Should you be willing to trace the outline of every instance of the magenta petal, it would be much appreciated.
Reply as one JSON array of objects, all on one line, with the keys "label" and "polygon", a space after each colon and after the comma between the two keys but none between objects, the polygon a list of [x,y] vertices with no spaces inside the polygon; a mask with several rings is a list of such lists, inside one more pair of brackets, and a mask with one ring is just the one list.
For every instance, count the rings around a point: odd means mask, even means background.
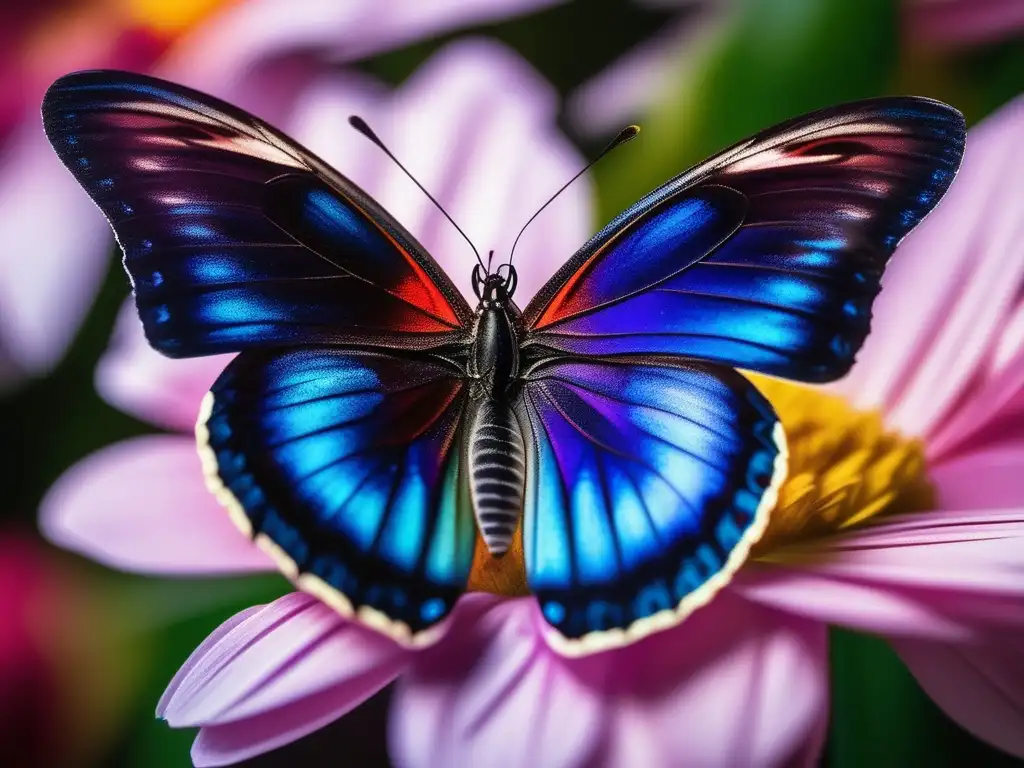
[{"label": "magenta petal", "polygon": [[232,356],[226,355],[184,359],[169,359],[151,348],[146,339],[133,300],[129,299],[122,307],[109,348],[99,362],[96,372],[96,387],[101,396],[112,405],[141,419],[169,429],[191,432],[195,425],[202,399]]},{"label": "magenta petal", "polygon": [[508,601],[489,612],[471,629],[423,656],[398,685],[393,705],[391,744],[396,763],[411,768],[440,765],[549,766],[678,766],[786,765],[820,745],[820,726],[826,716],[825,627],[792,619],[724,594],[676,629],[651,637],[636,645],[582,659],[567,659],[552,651],[543,640],[543,623],[532,600]]},{"label": "magenta petal", "polygon": [[946,645],[919,641],[901,640],[893,643],[896,649],[927,694],[951,717],[976,736],[1018,757],[1024,757],[1024,643],[1018,635],[1005,637],[991,645]]},{"label": "magenta petal", "polygon": [[193,438],[180,436],[147,436],[121,442],[90,455],[63,474],[45,496],[40,508],[40,526],[44,534],[54,543],[119,569],[149,573],[192,575],[274,570],[271,560],[232,524],[226,512],[206,489]]},{"label": "magenta petal", "polygon": [[319,694],[328,694],[320,702],[329,709],[309,714],[333,719],[349,711],[391,681],[406,664],[407,652],[389,638],[345,618],[315,598],[296,592],[280,599],[227,628],[218,631],[216,640],[200,647],[186,663],[184,674],[174,679],[158,713],[173,727],[220,725],[253,718],[295,706],[309,713],[308,699]]}]

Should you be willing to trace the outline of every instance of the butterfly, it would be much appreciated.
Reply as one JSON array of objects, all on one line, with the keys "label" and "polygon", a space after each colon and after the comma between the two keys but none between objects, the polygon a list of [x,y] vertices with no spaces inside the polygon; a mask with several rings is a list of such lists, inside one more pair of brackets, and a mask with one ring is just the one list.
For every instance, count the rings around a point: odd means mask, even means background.
[{"label": "butterfly", "polygon": [[369,195],[307,150],[256,117],[210,96],[150,77],[108,70],[68,74],[51,85],[43,104],[44,128],[56,153],[106,215],[120,244],[145,333],[152,347],[174,358],[237,352],[205,399],[196,432],[209,485],[240,527],[271,551],[293,582],[345,613],[414,646],[437,640],[479,557],[496,558],[520,536],[527,582],[562,652],[577,654],[628,642],[681,621],[723,587],[760,537],[787,471],[785,434],[771,405],[737,368],[804,382],[829,382],[846,374],[869,329],[871,309],[887,261],[902,238],[937,204],[955,176],[965,145],[964,117],[946,104],[915,97],[879,98],[821,110],[760,132],[672,179],[611,221],[563,265],[521,311],[513,300],[518,277],[510,259],[493,271],[480,260],[472,274],[478,305],[473,309],[426,250]]}]

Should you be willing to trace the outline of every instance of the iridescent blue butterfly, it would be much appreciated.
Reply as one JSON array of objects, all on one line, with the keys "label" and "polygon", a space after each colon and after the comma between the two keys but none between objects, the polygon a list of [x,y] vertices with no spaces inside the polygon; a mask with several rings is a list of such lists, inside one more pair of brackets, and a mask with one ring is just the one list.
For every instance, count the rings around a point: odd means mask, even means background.
[{"label": "iridescent blue butterfly", "polygon": [[621,643],[682,620],[724,584],[761,534],[786,472],[785,435],[771,406],[736,368],[807,382],[830,382],[847,372],[866,335],[883,268],[899,241],[930,211],[951,183],[962,156],[966,126],[958,111],[920,97],[876,99],[820,111],[763,131],[676,177],[612,221],[576,253],[520,312],[512,300],[517,278],[510,260],[494,272],[478,263],[472,276],[480,304],[473,311],[437,264],[398,222],[355,185],[266,123],[211,97],[153,78],[117,72],[83,72],[57,80],[42,105],[46,132],[61,159],[103,210],[118,237],[148,339],[156,349],[175,358],[238,351],[206,399],[197,433],[212,488],[241,527],[272,551],[300,587],[408,643],[430,642],[467,584],[476,557],[498,557],[521,535],[528,584],[568,653]]}]

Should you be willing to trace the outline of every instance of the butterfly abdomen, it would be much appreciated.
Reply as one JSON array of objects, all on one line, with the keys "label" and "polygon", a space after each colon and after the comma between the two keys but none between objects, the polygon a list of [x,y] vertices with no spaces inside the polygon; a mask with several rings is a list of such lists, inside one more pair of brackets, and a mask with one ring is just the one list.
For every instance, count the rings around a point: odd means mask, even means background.
[{"label": "butterfly abdomen", "polygon": [[525,482],[525,454],[523,438],[517,419],[507,403],[489,398],[479,400],[472,418],[469,445],[469,460],[472,500],[478,526],[488,550],[494,555],[504,554],[511,544],[522,510]]}]

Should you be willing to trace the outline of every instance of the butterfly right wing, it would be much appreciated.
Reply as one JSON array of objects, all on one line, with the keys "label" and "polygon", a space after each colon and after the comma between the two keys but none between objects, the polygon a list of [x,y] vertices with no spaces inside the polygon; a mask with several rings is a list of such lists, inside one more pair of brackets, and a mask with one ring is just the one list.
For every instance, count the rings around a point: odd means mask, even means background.
[{"label": "butterfly right wing", "polygon": [[430,643],[439,633],[431,631],[450,611],[467,584],[472,562],[476,531],[460,449],[467,392],[462,373],[444,360],[424,355],[332,347],[244,352],[228,365],[207,396],[196,432],[209,486],[239,526],[273,555],[288,577],[344,614],[352,616],[408,644]]},{"label": "butterfly right wing", "polygon": [[448,277],[408,232],[360,189],[302,147],[257,118],[210,96],[156,78],[123,72],[91,71],[62,76],[47,92],[42,107],[45,131],[59,157],[107,216],[120,243],[148,340],[158,351],[176,358],[290,344],[357,343],[409,349],[433,347],[464,339],[472,312]]}]

